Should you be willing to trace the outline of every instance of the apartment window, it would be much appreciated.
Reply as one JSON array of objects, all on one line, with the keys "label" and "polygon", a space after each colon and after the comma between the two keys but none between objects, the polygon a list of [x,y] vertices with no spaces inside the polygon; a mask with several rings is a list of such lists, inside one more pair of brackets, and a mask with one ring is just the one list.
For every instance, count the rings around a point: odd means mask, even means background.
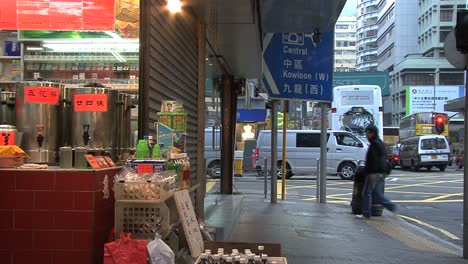
[{"label": "apartment window", "polygon": [[451,22],[453,18],[453,10],[440,10],[440,22]]},{"label": "apartment window", "polygon": [[336,29],[342,29],[346,30],[350,27],[347,25],[336,25]]},{"label": "apartment window", "polygon": [[440,31],[440,37],[439,41],[442,43],[443,42],[445,42],[446,37],[447,37],[450,32],[451,31]]}]

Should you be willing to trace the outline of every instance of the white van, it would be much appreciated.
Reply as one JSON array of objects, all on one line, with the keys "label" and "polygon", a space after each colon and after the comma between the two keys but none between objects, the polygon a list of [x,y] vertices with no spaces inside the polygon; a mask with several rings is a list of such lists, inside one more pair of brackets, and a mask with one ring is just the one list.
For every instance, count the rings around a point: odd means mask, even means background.
[{"label": "white van", "polygon": [[212,126],[211,128],[205,128],[205,141],[204,152],[206,163],[206,171],[209,176],[215,178],[219,178],[221,174],[221,133],[219,128],[215,130]]},{"label": "white van", "polygon": [[[328,137],[327,144],[327,174],[337,174],[343,179],[349,180],[353,179],[357,165],[357,161],[365,159],[368,147],[367,144],[349,132],[343,131],[335,131],[327,130]],[[317,163],[316,159],[320,158],[320,130],[289,130],[287,133],[287,158],[286,162],[287,170],[286,178],[290,178],[294,175],[308,175],[317,173]],[[263,161],[263,158],[271,159],[271,130],[265,130],[259,132],[257,147],[258,159]],[[283,135],[283,131],[278,131],[278,177],[281,177],[282,169],[282,157]],[[261,166],[264,162],[259,162],[257,168],[260,174],[263,170]]]},{"label": "white van", "polygon": [[444,171],[449,164],[450,151],[449,144],[445,136],[435,135],[430,135],[426,136],[412,137],[402,141],[400,147],[399,154],[401,169],[407,169],[411,168],[416,171],[423,167],[427,168],[427,170],[431,170],[433,166],[438,167],[440,171]]}]

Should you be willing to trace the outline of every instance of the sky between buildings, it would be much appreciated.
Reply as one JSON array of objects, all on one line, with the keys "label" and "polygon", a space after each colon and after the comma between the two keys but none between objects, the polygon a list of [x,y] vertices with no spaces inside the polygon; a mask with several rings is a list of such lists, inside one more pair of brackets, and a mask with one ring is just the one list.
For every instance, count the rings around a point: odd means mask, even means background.
[{"label": "sky between buildings", "polygon": [[341,16],[353,16],[357,15],[357,0],[347,0],[345,6],[342,11]]}]

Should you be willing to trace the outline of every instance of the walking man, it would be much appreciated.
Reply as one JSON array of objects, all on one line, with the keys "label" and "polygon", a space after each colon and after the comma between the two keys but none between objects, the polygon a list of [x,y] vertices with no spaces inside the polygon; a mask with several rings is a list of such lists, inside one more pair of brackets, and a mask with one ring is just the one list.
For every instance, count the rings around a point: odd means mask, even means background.
[{"label": "walking man", "polygon": [[372,209],[372,200],[373,196],[379,200],[378,202],[383,205],[387,209],[393,212],[396,208],[396,205],[387,198],[383,193],[385,180],[386,168],[386,155],[385,146],[382,140],[378,136],[378,128],[374,126],[368,126],[365,131],[370,144],[366,157],[366,162],[365,171],[367,175],[364,186],[362,196],[362,215],[358,215],[357,217],[370,219],[372,214],[371,207]]}]

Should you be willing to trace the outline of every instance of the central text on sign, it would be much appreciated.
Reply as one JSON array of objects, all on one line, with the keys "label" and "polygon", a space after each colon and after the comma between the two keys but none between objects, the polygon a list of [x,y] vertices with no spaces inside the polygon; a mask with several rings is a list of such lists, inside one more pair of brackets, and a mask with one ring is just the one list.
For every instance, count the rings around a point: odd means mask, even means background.
[{"label": "central text on sign", "polygon": [[287,46],[284,46],[283,51],[284,53],[289,54],[302,55],[307,56],[308,54],[308,49],[306,48],[301,48],[297,47],[291,48]]}]

